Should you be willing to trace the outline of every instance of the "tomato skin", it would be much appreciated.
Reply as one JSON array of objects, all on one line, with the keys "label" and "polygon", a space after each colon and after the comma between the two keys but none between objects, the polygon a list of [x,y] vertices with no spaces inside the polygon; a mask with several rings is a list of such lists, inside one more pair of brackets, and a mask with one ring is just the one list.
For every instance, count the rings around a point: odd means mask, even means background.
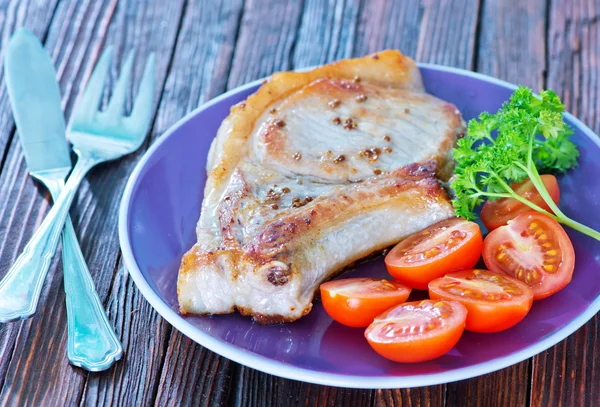
[{"label": "tomato skin", "polygon": [[[482,208],[480,215],[480,219],[489,231],[491,231],[501,226],[506,225],[508,221],[521,214],[532,210],[532,209],[513,198],[504,198],[494,201],[486,201]],[[531,181],[528,179],[519,183],[514,183],[510,186],[516,193],[542,208],[550,212],[551,210],[539,193]],[[560,200],[560,190],[556,178],[552,175],[547,174],[539,176],[543,183],[554,203],[558,205]]]},{"label": "tomato skin", "polygon": [[[396,362],[413,363],[431,360],[443,355],[452,349],[463,335],[467,312],[464,306],[454,301],[440,301],[424,300],[399,305],[386,311],[377,317],[373,323],[366,329],[365,336],[370,345],[379,355]],[[434,325],[429,331],[427,327],[423,333],[420,328],[415,330],[419,332],[410,333],[410,329],[418,321],[418,317],[411,319],[406,317],[411,312],[410,308],[424,310],[423,314],[430,313],[431,319],[421,319],[421,326]],[[385,333],[395,328],[400,329],[405,328],[409,333],[398,333],[391,337]],[[395,314],[405,316],[404,319],[394,319]],[[442,311],[436,315],[435,307]]]},{"label": "tomato skin", "polygon": [[323,283],[320,287],[321,299],[326,312],[337,322],[350,327],[365,327],[372,323],[376,316],[387,309],[406,301],[412,290],[398,282],[372,278],[348,278]]},{"label": "tomato skin", "polygon": [[433,281],[429,285],[429,294],[431,299],[448,300],[458,301],[467,309],[466,330],[477,332],[498,332],[510,328],[522,320],[530,311],[533,301],[533,290],[523,282],[504,273],[485,270],[464,270],[449,274]]},{"label": "tomato skin", "polygon": [[558,222],[546,215],[535,211],[530,211],[518,216],[507,225],[490,232],[484,241],[483,254],[484,261],[488,269],[499,272],[503,272],[517,278],[530,286],[533,290],[535,300],[543,299],[561,290],[571,281],[575,263],[575,255],[572,243],[563,228]]},{"label": "tomato skin", "polygon": [[[427,290],[429,282],[450,272],[463,269],[473,268],[480,258],[483,242],[482,234],[478,225],[461,218],[452,218],[437,223],[405,239],[396,245],[387,255],[385,259],[387,270],[393,278],[410,287],[422,290]],[[437,250],[439,254],[424,259],[410,262],[409,258],[415,254],[406,255],[407,251],[414,253],[415,249],[419,251],[421,256],[429,250]],[[452,233],[459,234],[456,239],[458,243],[448,249],[447,243],[451,242]]]}]

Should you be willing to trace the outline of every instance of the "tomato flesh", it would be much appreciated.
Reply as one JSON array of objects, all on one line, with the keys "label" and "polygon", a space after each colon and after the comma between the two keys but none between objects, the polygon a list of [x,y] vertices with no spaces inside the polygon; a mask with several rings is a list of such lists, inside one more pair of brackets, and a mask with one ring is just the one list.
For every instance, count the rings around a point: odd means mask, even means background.
[{"label": "tomato flesh", "polygon": [[[501,226],[506,225],[508,221],[513,219],[520,214],[531,211],[531,208],[512,198],[505,198],[493,201],[486,201],[480,213],[480,218],[488,230],[491,231]],[[539,193],[531,181],[528,179],[522,182],[511,184],[511,188],[519,195],[530,201],[540,207],[551,212],[551,210]],[[539,176],[553,201],[558,205],[560,200],[560,190],[556,178],[552,175],[547,174]]]},{"label": "tomato flesh", "polygon": [[398,282],[383,279],[367,278],[348,278],[323,283],[320,288],[322,303],[327,313],[335,320],[344,325],[352,327],[365,327],[372,323],[375,317],[386,309],[399,304],[405,302],[410,294],[411,289]]},{"label": "tomato flesh", "polygon": [[459,340],[464,330],[467,311],[463,305],[454,301],[443,301],[424,300],[399,305],[384,312],[376,318],[372,324],[365,330],[365,336],[371,347],[380,355],[390,360],[400,362],[420,362],[429,360],[439,357],[451,350]]},{"label": "tomato flesh", "polygon": [[479,226],[475,223],[459,218],[451,218],[437,223],[403,240],[387,254],[385,261],[388,271],[393,278],[415,289],[426,290],[429,282],[450,272],[458,270],[472,268],[480,258],[483,240]]},{"label": "tomato flesh", "polygon": [[546,215],[536,212],[528,212],[518,216],[507,225],[499,228],[491,232],[484,241],[483,254],[484,261],[489,270],[504,272],[524,282],[533,289],[534,301],[550,296],[565,287],[571,281],[575,262],[575,256],[572,244],[568,236],[559,223]]},{"label": "tomato flesh", "polygon": [[525,317],[531,308],[533,300],[533,290],[526,284],[502,272],[497,271],[477,270],[464,270],[448,274],[441,278],[432,281],[429,285],[429,294],[431,299],[453,300],[459,302],[467,308],[466,329],[475,332],[498,332],[509,328],[515,325]]}]

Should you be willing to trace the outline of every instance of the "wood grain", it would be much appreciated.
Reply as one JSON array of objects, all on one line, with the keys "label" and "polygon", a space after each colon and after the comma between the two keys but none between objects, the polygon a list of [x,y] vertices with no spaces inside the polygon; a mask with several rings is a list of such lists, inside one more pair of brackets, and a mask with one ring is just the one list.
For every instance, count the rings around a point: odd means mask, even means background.
[{"label": "wood grain", "polygon": [[[587,0],[574,2],[558,0],[551,2],[549,13],[547,87],[555,90],[566,105],[566,109],[576,116],[597,133],[600,129],[600,121],[598,109],[600,41],[600,3]],[[600,405],[600,381],[597,376],[600,365],[600,319],[597,314],[591,321],[559,344],[533,358],[531,397],[531,404],[535,406],[562,406],[580,405],[584,406]]]},{"label": "wood grain", "polygon": [[[325,63],[337,59],[351,56],[356,26],[358,22],[357,5],[347,1],[334,1],[322,2],[307,0],[302,8],[301,2],[272,2],[267,5],[257,2],[246,2],[239,38],[235,49],[228,86],[237,86],[245,82],[262,77],[276,71]],[[291,381],[237,365],[232,383],[230,401],[232,405],[270,406],[289,405],[367,405],[371,403],[373,390],[338,389]],[[248,42],[265,45],[267,49],[250,48]],[[290,50],[294,48],[293,59]],[[291,31],[289,27],[299,27]]]},{"label": "wood grain", "polygon": [[[478,1],[443,1],[439,2],[429,1],[416,2],[410,1],[402,2],[368,2],[365,10],[361,13],[360,26],[355,53],[360,55],[386,48],[398,48],[403,52],[423,62],[439,63],[466,68],[472,67],[475,53],[475,35],[479,6]],[[375,394],[375,404],[387,406],[422,405],[427,406],[438,406],[445,403],[446,385],[438,385],[425,388],[388,390],[378,390]],[[455,17],[448,19],[448,14]]]},{"label": "wood grain", "polygon": [[[155,126],[159,134],[179,118],[206,100],[220,94],[225,90],[242,9],[242,1],[233,1],[225,0],[216,5],[213,1],[188,3],[179,36],[172,64],[159,109]],[[156,405],[194,405],[223,404],[229,396],[233,362],[221,357],[197,344],[179,332],[173,329],[171,334],[156,396]]]},{"label": "wood grain", "polygon": [[305,0],[299,28],[297,34],[292,64],[295,69],[321,64],[352,56],[355,45],[356,32],[358,27],[358,20],[360,13],[360,0],[330,0],[326,1],[314,0]]},{"label": "wood grain", "polygon": [[538,92],[545,86],[544,82],[546,70],[546,18],[547,6],[545,0],[536,0],[525,2],[517,0],[497,2],[487,1],[483,3],[477,59],[477,70],[488,75],[514,83],[530,87]]},{"label": "wood grain", "polygon": [[158,315],[140,293],[122,264],[119,264],[106,308],[109,318],[122,342],[124,353],[122,360],[109,370],[101,373],[89,373],[82,392],[80,405],[91,406],[106,405],[145,406],[153,404],[160,380],[160,373],[165,357],[169,337],[172,330],[169,324]]},{"label": "wood grain", "polygon": [[[12,33],[18,27],[24,26],[40,38],[45,38],[57,1],[47,2],[43,4],[17,0],[5,0],[0,2],[0,49],[4,49]],[[14,123],[4,82],[3,62],[0,66],[0,176],[2,180],[17,187],[23,187],[24,183],[17,176],[20,165],[14,158],[8,159],[8,147],[14,134]],[[13,347],[19,331],[20,323],[0,324],[0,390],[3,386]],[[27,221],[21,223],[20,228],[10,230],[6,227],[6,223],[0,223],[0,270],[4,270],[12,263],[12,259],[2,254],[10,248],[12,242],[19,239],[21,234],[28,226],[32,228],[35,223],[35,215]],[[14,206],[15,200],[3,193],[0,193],[0,218],[5,219],[14,218],[17,214]],[[6,171],[1,171],[7,162],[11,168]],[[31,203],[31,194],[27,202]]]},{"label": "wood grain", "polygon": [[[63,102],[68,115],[75,99],[106,43],[114,44],[118,61],[127,50],[136,47],[142,56],[154,50],[157,54],[157,90],[161,93],[180,20],[183,2],[149,2],[135,1],[119,3],[115,0],[99,1],[63,1],[59,4],[51,24],[46,43],[58,67],[60,83],[64,95]],[[39,405],[49,402],[59,405],[75,405],[82,399],[87,372],[69,366],[66,356],[66,316],[60,263],[56,259],[49,274],[37,315],[21,324],[18,336],[6,350],[13,353],[4,378],[5,382],[0,397],[0,405],[13,403]],[[136,157],[128,158],[94,169],[86,179],[76,199],[71,213],[87,261],[101,299],[108,298],[115,275],[119,248],[116,236],[117,217],[120,193]],[[40,221],[47,209],[46,192],[35,187],[27,174],[19,143],[16,139],[11,143],[5,168],[10,170],[10,176],[0,179],[0,195],[8,197],[12,216],[3,216],[0,220],[0,228],[5,231],[1,236],[9,236],[1,254],[1,264],[10,264]],[[143,64],[136,64],[134,72],[134,86],[141,75]],[[113,82],[118,70],[119,62],[113,65],[109,82]],[[141,364],[153,365],[150,357],[139,360]],[[133,383],[134,372],[129,372],[125,378]],[[135,391],[136,386],[129,383],[130,390]],[[113,322],[117,313],[109,315]]]},{"label": "wood grain", "polygon": [[300,20],[302,5],[302,1],[254,0],[247,0],[244,5],[242,17],[227,86],[230,89],[275,72],[292,68],[292,56]]},{"label": "wood grain", "polygon": [[523,362],[502,370],[467,380],[447,384],[446,405],[451,406],[523,406],[527,404],[528,400],[528,380],[530,376],[530,360]]},{"label": "wood grain", "polygon": [[[543,0],[528,2],[513,1],[507,2],[483,2],[476,65],[480,72],[512,82],[528,86],[536,90],[542,89],[545,69],[545,23],[546,5]],[[528,392],[531,367],[531,360],[526,361],[484,376],[449,384],[447,388],[447,405],[460,406],[467,404],[485,406],[525,405],[528,400]]]},{"label": "wood grain", "polygon": [[[419,60],[473,69],[539,90],[546,86],[557,90],[569,109],[598,133],[600,129],[598,99],[599,24],[600,0],[533,0],[529,2],[485,0],[303,0],[284,2],[276,0],[178,0],[174,1],[144,0],[0,0],[0,50],[16,27],[24,25],[45,40],[58,69],[64,105],[68,117],[102,49],[110,43],[116,45],[117,56],[108,83],[114,83],[123,55],[135,46],[140,57],[154,50],[158,55],[157,83],[160,90],[153,129],[144,149],[185,113],[225,90],[279,70],[310,66],[350,56],[364,55],[385,48],[396,48]],[[0,325],[0,405],[9,405],[355,405],[359,406],[519,405],[600,405],[600,382],[596,377],[600,362],[600,319],[596,317],[562,343],[528,361],[488,375],[445,385],[399,390],[356,390],[313,385],[279,378],[231,362],[194,343],[161,319],[140,294],[120,261],[116,234],[117,208],[122,187],[141,152],[92,171],[83,185],[71,213],[98,290],[126,350],[125,358],[108,372],[91,374],[71,367],[66,360],[66,319],[60,261],[53,262],[36,317],[24,322]],[[12,263],[48,210],[49,196],[27,174],[4,87],[0,85],[0,278]],[[134,94],[143,65],[137,64],[129,97]]]}]

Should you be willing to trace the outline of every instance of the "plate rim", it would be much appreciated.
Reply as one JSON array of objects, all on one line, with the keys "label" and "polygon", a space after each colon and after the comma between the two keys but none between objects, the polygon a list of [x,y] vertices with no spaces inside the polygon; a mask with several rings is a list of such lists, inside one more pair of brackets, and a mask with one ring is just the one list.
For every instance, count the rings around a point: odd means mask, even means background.
[{"label": "plate rim", "polygon": [[[120,246],[125,267],[133,279],[136,286],[152,307],[170,324],[193,341],[226,358],[259,371],[288,379],[329,386],[368,389],[408,388],[443,384],[471,378],[490,373],[513,365],[540,353],[561,341],[576,331],[600,311],[600,295],[581,313],[562,328],[540,341],[521,350],[508,355],[465,367],[442,372],[409,376],[398,376],[384,377],[329,373],[298,367],[281,362],[236,347],[199,330],[177,313],[158,296],[144,276],[135,261],[128,231],[129,211],[132,193],[140,175],[146,164],[165,141],[185,123],[198,114],[236,93],[242,92],[261,84],[265,78],[261,78],[230,90],[206,102],[191,111],[168,128],[149,148],[135,166],[127,181],[120,203],[118,221],[118,230]],[[517,88],[515,84],[483,74],[459,68],[427,63],[417,63],[418,67],[443,72],[447,72],[469,77],[513,90]],[[586,125],[570,113],[565,112],[564,116],[581,129],[584,135],[600,148],[600,138]],[[308,67],[297,71],[309,70],[316,67]]]}]

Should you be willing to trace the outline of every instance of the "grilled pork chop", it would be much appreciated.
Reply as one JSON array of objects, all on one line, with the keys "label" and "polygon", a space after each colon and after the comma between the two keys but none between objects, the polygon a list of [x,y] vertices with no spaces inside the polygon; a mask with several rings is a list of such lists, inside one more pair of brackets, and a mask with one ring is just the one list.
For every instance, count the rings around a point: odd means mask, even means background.
[{"label": "grilled pork chop", "polygon": [[419,70],[411,59],[395,51],[386,51],[363,58],[344,60],[304,73],[287,72],[274,74],[255,94],[232,108],[212,144],[207,163],[208,178],[197,231],[198,241],[182,260],[178,278],[178,296],[181,313],[208,314],[231,313],[236,309],[262,323],[276,323],[296,320],[310,312],[317,287],[352,263],[381,250],[434,223],[453,216],[453,209],[438,179],[447,180],[452,170],[451,149],[464,128],[464,122],[455,106],[425,93]]}]

